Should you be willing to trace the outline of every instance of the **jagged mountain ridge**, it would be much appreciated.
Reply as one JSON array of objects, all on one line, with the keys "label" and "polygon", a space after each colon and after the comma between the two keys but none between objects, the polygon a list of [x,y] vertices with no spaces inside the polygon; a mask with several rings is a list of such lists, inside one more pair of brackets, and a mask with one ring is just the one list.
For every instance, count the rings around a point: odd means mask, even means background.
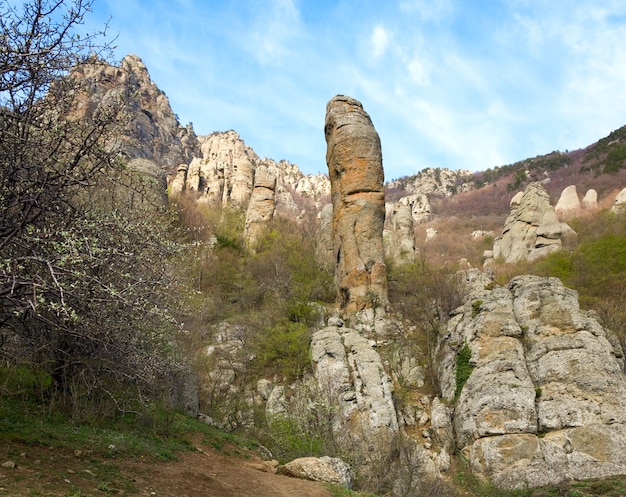
[{"label": "jagged mountain ridge", "polygon": [[[137,55],[127,55],[117,67],[99,61],[76,69],[75,76],[84,80],[88,96],[83,105],[83,113],[92,112],[97,102],[115,98],[124,98],[128,104],[129,120],[123,138],[122,154],[129,160],[140,158],[150,160],[181,190],[194,190],[199,198],[216,200],[219,205],[240,204],[244,209],[252,191],[253,175],[257,165],[264,163],[277,177],[277,212],[296,217],[304,209],[320,210],[329,200],[330,184],[326,174],[309,175],[302,173],[298,166],[285,160],[277,162],[272,159],[259,157],[234,130],[197,135],[190,124],[182,127],[167,97],[151,79],[147,68]],[[534,180],[544,182],[553,202],[567,185],[576,184],[581,192],[595,187],[600,199],[618,185],[626,184],[626,125],[584,149],[568,152],[554,152],[476,173],[466,170],[455,171],[445,168],[425,168],[414,175],[393,180],[386,184],[387,201],[395,201],[410,194],[421,194],[441,198],[458,197],[453,203],[459,206],[457,213],[476,214],[467,204],[481,204],[488,213],[507,212],[510,196]],[[241,163],[249,172],[239,171],[235,180],[235,171]]]}]

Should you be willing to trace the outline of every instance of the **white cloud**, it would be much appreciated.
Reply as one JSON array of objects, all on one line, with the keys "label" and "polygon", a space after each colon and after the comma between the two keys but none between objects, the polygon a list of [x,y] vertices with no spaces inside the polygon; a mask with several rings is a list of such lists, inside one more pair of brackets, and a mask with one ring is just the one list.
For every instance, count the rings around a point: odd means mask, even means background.
[{"label": "white cloud", "polygon": [[372,54],[374,58],[378,58],[385,54],[389,46],[390,40],[390,35],[386,29],[382,25],[378,25],[374,27],[371,37]]},{"label": "white cloud", "polygon": [[427,85],[430,81],[429,72],[422,61],[416,58],[414,58],[408,63],[407,68],[409,73],[412,81],[419,85]]},{"label": "white cloud", "polygon": [[454,0],[405,0],[400,2],[400,10],[403,12],[416,15],[424,21],[441,21],[451,16],[455,10]]},{"label": "white cloud", "polygon": [[301,22],[300,13],[293,0],[272,0],[268,6],[254,11],[256,17],[251,28],[249,49],[254,53],[256,59],[263,64],[276,63],[291,52],[294,42],[301,33]]}]

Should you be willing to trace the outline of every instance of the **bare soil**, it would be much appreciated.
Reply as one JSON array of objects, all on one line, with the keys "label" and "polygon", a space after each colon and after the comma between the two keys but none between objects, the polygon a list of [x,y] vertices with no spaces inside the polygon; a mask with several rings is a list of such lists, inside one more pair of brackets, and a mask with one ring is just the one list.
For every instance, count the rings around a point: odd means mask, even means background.
[{"label": "bare soil", "polygon": [[23,497],[48,496],[71,497],[103,496],[192,497],[297,497],[301,496],[320,497],[331,497],[331,493],[323,483],[301,480],[260,470],[268,466],[257,454],[238,447],[225,447],[218,451],[211,447],[197,446],[198,450],[178,453],[178,461],[165,462],[154,459],[108,458],[93,456],[88,449],[81,451],[3,442],[0,446],[0,463],[15,462],[15,467],[0,466],[0,496]]}]

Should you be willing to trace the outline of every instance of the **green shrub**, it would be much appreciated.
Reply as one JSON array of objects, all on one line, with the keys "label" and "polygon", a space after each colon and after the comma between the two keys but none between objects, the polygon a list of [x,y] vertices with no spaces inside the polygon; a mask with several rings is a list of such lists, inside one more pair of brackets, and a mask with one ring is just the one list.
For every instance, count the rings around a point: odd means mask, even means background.
[{"label": "green shrub", "polygon": [[310,370],[309,348],[311,336],[311,332],[305,324],[299,322],[285,321],[258,331],[251,345],[251,352],[254,356],[256,367],[263,372],[271,371],[280,376],[292,380],[300,378]]},{"label": "green shrub", "polygon": [[480,300],[475,300],[477,301],[472,302],[472,318],[474,318],[478,316],[478,315],[481,311],[481,307],[484,301]]},{"label": "green shrub", "polygon": [[458,399],[463,388],[470,376],[474,368],[474,366],[470,363],[472,351],[466,342],[463,347],[457,352],[456,359],[456,374],[455,372],[456,383],[455,398]]}]

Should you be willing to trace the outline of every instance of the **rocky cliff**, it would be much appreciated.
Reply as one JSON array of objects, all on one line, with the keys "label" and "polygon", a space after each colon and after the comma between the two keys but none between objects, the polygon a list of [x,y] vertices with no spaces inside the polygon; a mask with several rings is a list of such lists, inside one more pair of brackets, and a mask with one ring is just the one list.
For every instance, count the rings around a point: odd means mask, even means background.
[{"label": "rocky cliff", "polygon": [[252,193],[256,167],[263,163],[277,178],[277,210],[295,218],[304,209],[318,209],[327,202],[330,188],[328,177],[322,174],[304,175],[297,166],[286,161],[277,162],[271,159],[262,159],[233,131],[219,132],[197,137],[191,125],[181,126],[166,96],[151,79],[146,67],[137,55],[128,55],[116,66],[95,60],[90,64],[83,65],[75,69],[73,76],[81,80],[85,90],[78,109],[79,115],[89,115],[103,102],[124,102],[126,124],[120,137],[122,151],[127,160],[141,159],[153,162],[159,172],[159,181],[169,175],[170,194],[177,195],[185,191],[192,192],[198,201],[220,206],[232,205],[246,210]]},{"label": "rocky cliff", "polygon": [[437,368],[444,399],[450,403],[456,402],[452,419],[456,447],[464,453],[476,473],[489,478],[498,486],[523,487],[557,483],[564,480],[598,477],[625,473],[626,467],[626,385],[622,371],[622,355],[607,339],[607,333],[592,314],[579,308],[576,292],[564,287],[558,279],[532,276],[515,277],[506,287],[475,291],[465,305],[456,311],[439,343]]},{"label": "rocky cliff", "polygon": [[330,192],[330,182],[324,174],[304,175],[297,166],[286,161],[277,162],[271,159],[261,159],[242,139],[236,132],[232,131],[219,132],[197,138],[200,144],[200,154],[189,163],[180,165],[171,180],[171,194],[175,196],[187,192],[192,193],[199,202],[221,207],[229,206],[246,208],[252,194],[255,170],[261,165],[277,178],[276,191],[277,208],[279,212],[287,213],[294,217],[304,209],[319,209]]},{"label": "rocky cliff", "polygon": [[79,107],[79,112],[85,115],[91,114],[101,102],[116,102],[121,101],[125,104],[126,122],[121,138],[123,152],[128,159],[147,159],[158,165],[164,172],[181,163],[188,162],[199,153],[199,144],[191,125],[184,127],[179,124],[178,119],[172,110],[168,98],[151,79],[147,69],[139,57],[135,55],[127,55],[118,66],[110,65],[94,59],[92,63],[79,66],[73,71],[73,77],[80,79],[86,94]]}]

